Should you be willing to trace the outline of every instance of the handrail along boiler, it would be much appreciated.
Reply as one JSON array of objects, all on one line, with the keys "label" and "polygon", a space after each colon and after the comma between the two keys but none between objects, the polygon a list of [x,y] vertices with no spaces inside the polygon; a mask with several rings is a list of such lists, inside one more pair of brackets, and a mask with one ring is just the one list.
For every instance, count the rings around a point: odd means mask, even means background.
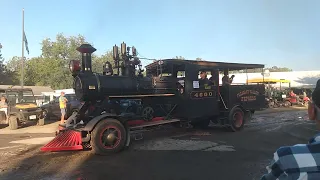
[{"label": "handrail along boiler", "polygon": [[[84,102],[79,111],[68,118],[66,128],[56,137],[56,141],[69,131],[75,131],[80,137],[80,145],[89,144],[96,154],[104,154],[112,152],[118,152],[130,144],[130,132],[138,128],[162,124],[186,122],[196,127],[207,127],[210,121],[217,122],[229,126],[232,131],[237,131],[242,129],[245,121],[253,112],[264,105],[264,86],[258,85],[236,85],[225,87],[219,86],[219,70],[238,70],[242,68],[263,68],[263,65],[183,60],[175,60],[171,59],[156,61],[146,66],[146,76],[142,75],[141,63],[137,55],[136,47],[128,47],[122,42],[120,52],[117,46],[113,46],[113,55],[114,63],[108,62],[104,64],[102,74],[92,72],[92,53],[97,50],[89,44],[83,44],[76,49],[82,54],[82,61],[71,60],[69,66],[74,78],[74,87],[76,96]],[[211,71],[213,83],[205,89],[201,89],[203,81],[198,79],[199,71]],[[124,110],[121,103],[126,100],[139,101],[139,103],[130,103],[136,105]],[[48,147],[55,143],[50,143],[41,149],[47,151],[56,151],[60,148]],[[183,82],[181,85],[178,75],[180,71],[184,72]],[[131,123],[142,119],[143,123],[138,125]]]}]

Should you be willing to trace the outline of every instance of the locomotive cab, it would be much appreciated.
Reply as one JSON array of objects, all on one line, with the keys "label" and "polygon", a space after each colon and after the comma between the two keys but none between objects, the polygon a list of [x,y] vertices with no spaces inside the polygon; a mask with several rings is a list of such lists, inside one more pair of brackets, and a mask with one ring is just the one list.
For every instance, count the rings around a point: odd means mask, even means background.
[{"label": "locomotive cab", "polygon": [[[199,77],[199,72],[204,71],[208,72],[211,74],[216,74],[217,69],[210,67],[206,67],[201,65],[193,64],[192,61],[184,60],[168,59],[158,61],[146,66],[147,73],[152,75],[156,84],[161,84],[155,87],[156,88],[162,89],[164,86],[168,86],[177,91],[177,98],[180,98],[174,116],[185,119],[194,119],[202,117],[207,117],[207,118],[215,116],[219,114],[219,111],[215,111],[212,109],[217,109],[218,105],[218,96],[217,92],[218,88],[217,83],[213,83],[207,84],[210,86],[204,87],[203,81]],[[214,79],[209,82],[218,82],[218,77],[213,75]]]}]

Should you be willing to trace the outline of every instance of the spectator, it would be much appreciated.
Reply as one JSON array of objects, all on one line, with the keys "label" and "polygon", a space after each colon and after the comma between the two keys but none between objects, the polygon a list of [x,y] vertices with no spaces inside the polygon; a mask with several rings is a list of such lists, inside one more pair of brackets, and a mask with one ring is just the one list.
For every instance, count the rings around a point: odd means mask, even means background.
[{"label": "spectator", "polygon": [[61,94],[59,98],[59,104],[61,111],[61,117],[60,124],[63,125],[64,123],[64,122],[66,111],[67,102],[68,102],[67,98],[64,97],[65,93],[63,92],[61,92]]},{"label": "spectator", "polygon": [[6,100],[6,98],[2,96],[1,98],[0,105],[0,111],[1,111],[5,112],[6,118],[8,118],[7,111],[8,106]]},{"label": "spectator", "polygon": [[230,79],[228,74],[228,70],[224,70],[224,75],[222,79],[222,85],[229,85],[230,83]]},{"label": "spectator", "polygon": [[[291,179],[298,180],[311,180],[320,179],[320,168],[319,170],[320,162],[320,156],[317,155],[320,153],[320,133],[319,133],[309,140],[309,144],[302,144],[291,146],[287,146],[281,147],[274,153],[274,157],[270,166],[267,167],[268,173],[262,176],[261,180]],[[320,127],[320,80],[318,80],[317,86],[312,95],[313,102],[310,102],[308,109],[309,119],[315,121],[317,127]]]}]

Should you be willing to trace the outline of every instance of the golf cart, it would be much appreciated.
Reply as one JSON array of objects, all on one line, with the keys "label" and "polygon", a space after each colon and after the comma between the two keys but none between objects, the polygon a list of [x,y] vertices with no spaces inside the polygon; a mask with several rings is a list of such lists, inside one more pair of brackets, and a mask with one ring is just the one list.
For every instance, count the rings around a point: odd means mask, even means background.
[{"label": "golf cart", "polygon": [[[303,106],[307,106],[311,96],[310,88],[309,91],[307,89],[301,88],[290,88],[288,89],[287,90],[287,96],[284,100],[285,104],[286,107],[296,105]],[[293,91],[294,94],[292,95],[290,95],[290,91]],[[306,93],[305,94],[305,95],[302,94]],[[308,95],[309,93],[309,97]]]},{"label": "golf cart", "polygon": [[18,127],[27,122],[32,121],[36,121],[38,126],[39,124],[40,126],[44,125],[44,120],[42,110],[37,106],[35,98],[32,89],[26,88],[9,88],[7,89],[0,89],[0,96],[6,98],[7,106],[8,104],[7,112],[8,118],[6,115],[4,111],[0,111],[0,120],[1,124],[8,124],[10,129],[13,130],[18,129]]}]

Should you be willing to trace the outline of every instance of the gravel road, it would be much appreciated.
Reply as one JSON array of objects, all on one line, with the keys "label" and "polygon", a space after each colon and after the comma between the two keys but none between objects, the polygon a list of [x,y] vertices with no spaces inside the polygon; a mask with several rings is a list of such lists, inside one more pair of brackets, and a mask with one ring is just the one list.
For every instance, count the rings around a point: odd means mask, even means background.
[{"label": "gravel road", "polygon": [[294,110],[295,111],[261,113],[257,113],[252,121],[248,123],[242,132],[226,132],[223,128],[214,126],[207,130],[179,129],[164,127],[155,131],[145,132],[143,140],[133,142],[129,149],[112,156],[96,156],[88,151],[46,153],[38,151],[40,147],[52,138],[55,125],[51,125],[45,132],[26,130],[22,133],[2,133],[0,128],[0,180],[23,180],[94,180],[102,179],[133,180],[149,179],[160,180],[205,180],[209,179],[226,180],[236,179],[241,180],[259,179],[265,171],[265,167],[272,157],[275,150],[281,146],[305,143],[317,132],[314,123],[307,120],[306,110]]}]

